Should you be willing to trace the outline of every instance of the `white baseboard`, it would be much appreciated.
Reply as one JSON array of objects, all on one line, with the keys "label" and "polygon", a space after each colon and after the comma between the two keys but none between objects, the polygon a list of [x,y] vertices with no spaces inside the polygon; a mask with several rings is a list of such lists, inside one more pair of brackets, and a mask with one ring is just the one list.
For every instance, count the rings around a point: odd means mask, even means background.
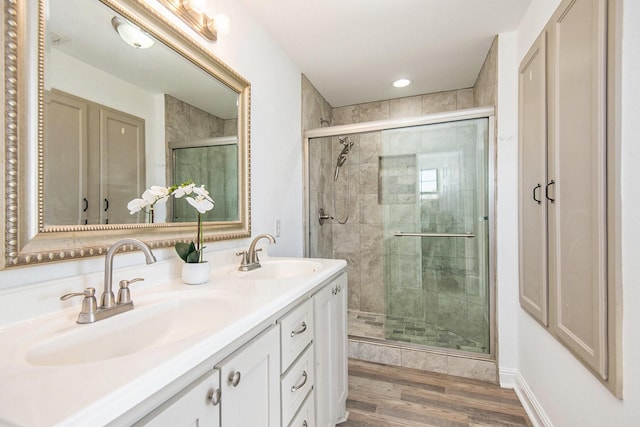
[{"label": "white baseboard", "polygon": [[501,387],[514,389],[534,427],[553,427],[553,424],[536,398],[528,384],[517,369],[504,368],[500,368],[499,373],[500,383]]}]

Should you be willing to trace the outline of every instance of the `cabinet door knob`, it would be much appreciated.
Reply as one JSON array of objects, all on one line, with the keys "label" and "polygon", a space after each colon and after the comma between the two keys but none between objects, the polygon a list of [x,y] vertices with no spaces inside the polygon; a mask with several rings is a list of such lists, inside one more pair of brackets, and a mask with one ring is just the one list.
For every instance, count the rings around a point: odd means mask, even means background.
[{"label": "cabinet door knob", "polygon": [[304,420],[302,426],[303,427],[308,427],[308,424],[306,420]]},{"label": "cabinet door knob", "polygon": [[307,330],[307,326],[305,322],[303,321],[300,329],[292,331],[290,334],[291,337],[293,337],[300,334],[305,332]]},{"label": "cabinet door knob", "polygon": [[229,375],[228,380],[230,384],[234,387],[237,387],[240,381],[241,377],[241,373],[238,371],[236,372],[231,372]]},{"label": "cabinet door knob", "polygon": [[308,377],[306,371],[303,371],[302,374],[303,379],[301,383],[297,385],[292,386],[291,388],[291,392],[294,392],[301,388],[306,384]]},{"label": "cabinet door knob", "polygon": [[210,402],[215,406],[219,404],[220,402],[221,394],[221,390],[219,389],[211,389],[209,392],[207,397]]}]

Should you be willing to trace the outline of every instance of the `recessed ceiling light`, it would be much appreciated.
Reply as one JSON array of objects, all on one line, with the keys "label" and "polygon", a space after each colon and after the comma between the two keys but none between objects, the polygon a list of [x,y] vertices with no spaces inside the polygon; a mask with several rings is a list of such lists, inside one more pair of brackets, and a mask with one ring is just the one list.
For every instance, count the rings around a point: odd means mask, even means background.
[{"label": "recessed ceiling light", "polygon": [[394,87],[398,88],[402,88],[407,86],[411,84],[413,82],[409,79],[403,78],[396,80],[392,83]]}]

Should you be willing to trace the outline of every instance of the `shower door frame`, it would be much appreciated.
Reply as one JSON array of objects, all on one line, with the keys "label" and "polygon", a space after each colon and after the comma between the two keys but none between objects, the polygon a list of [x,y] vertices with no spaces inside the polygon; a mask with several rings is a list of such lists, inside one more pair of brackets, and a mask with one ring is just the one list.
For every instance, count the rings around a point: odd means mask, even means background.
[{"label": "shower door frame", "polygon": [[[374,121],[312,129],[304,132],[303,147],[303,198],[304,256],[310,257],[310,202],[309,141],[314,138],[333,137],[427,125],[447,123],[475,119],[488,118],[488,134],[487,153],[488,163],[487,167],[488,189],[489,231],[489,260],[488,264],[489,296],[489,354],[478,354],[437,347],[424,347],[439,353],[463,355],[476,359],[497,360],[496,347],[496,335],[495,274],[496,268],[495,227],[495,188],[496,164],[495,117],[494,107],[479,107],[432,114],[408,118]],[[396,346],[405,347],[404,343],[397,343],[392,341]]]}]

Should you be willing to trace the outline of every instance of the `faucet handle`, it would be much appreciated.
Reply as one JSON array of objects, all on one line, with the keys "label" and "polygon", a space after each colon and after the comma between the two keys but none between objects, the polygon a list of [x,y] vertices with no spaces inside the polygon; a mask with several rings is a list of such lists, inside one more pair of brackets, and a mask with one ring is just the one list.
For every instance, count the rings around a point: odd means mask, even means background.
[{"label": "faucet handle", "polygon": [[241,262],[241,266],[245,266],[249,264],[249,255],[247,251],[245,250],[239,252],[238,253],[237,251],[236,256],[241,256],[242,258]]},{"label": "faucet handle", "polygon": [[129,286],[131,284],[140,281],[144,281],[144,278],[135,278],[130,280],[121,280],[119,283],[119,289],[116,301],[116,304],[123,304],[131,302]]},{"label": "faucet handle", "polygon": [[89,287],[82,292],[68,293],[61,296],[60,299],[62,301],[69,299],[76,296],[83,296],[82,307],[78,319],[78,323],[89,323],[93,322],[95,318],[95,314],[97,310],[97,302],[95,296],[95,288]]},{"label": "faucet handle", "polygon": [[83,292],[77,292],[69,293],[62,295],[59,299],[62,301],[67,300],[73,297],[78,296],[91,297],[95,296],[95,288],[89,287],[90,288],[86,288]]}]

